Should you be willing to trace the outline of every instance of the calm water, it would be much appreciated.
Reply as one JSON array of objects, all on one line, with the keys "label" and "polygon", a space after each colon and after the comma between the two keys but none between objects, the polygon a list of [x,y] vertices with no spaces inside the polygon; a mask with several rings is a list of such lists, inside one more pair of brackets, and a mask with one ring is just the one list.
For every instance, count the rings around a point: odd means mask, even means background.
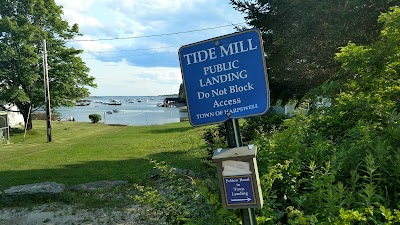
[{"label": "calm water", "polygon": [[[150,96],[146,97],[140,96],[103,96],[99,97],[93,97],[85,98],[92,101],[89,106],[76,106],[72,108],[64,107],[57,108],[57,110],[61,115],[61,119],[66,119],[72,116],[79,122],[90,122],[89,115],[92,114],[99,114],[102,118],[101,122],[108,124],[124,124],[134,126],[162,124],[181,121],[181,119],[187,118],[187,112],[181,112],[178,108],[166,107],[158,107],[157,104],[163,102],[163,97],[156,96],[154,97]],[[112,99],[121,101],[122,105],[113,105],[103,104],[100,102],[108,102]],[[108,114],[109,111],[119,111]]]}]

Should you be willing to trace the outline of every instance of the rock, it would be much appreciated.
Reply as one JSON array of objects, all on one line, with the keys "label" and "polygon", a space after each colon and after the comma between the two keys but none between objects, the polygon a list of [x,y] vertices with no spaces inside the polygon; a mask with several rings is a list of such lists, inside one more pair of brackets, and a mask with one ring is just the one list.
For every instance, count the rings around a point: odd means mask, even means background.
[{"label": "rock", "polygon": [[187,169],[180,169],[178,168],[174,170],[173,173],[177,175],[186,175],[192,177],[196,176],[194,175],[196,174],[192,171]]},{"label": "rock", "polygon": [[22,195],[31,194],[57,194],[62,193],[65,189],[65,185],[54,182],[42,182],[44,183],[39,183],[31,184],[16,186],[10,188],[4,191],[5,195],[10,196]]},{"label": "rock", "polygon": [[157,169],[153,169],[151,176],[150,174],[150,179],[158,179],[159,178],[162,171],[160,169],[156,168]]},{"label": "rock", "polygon": [[128,183],[127,181],[117,180],[115,181],[104,181],[92,182],[83,184],[75,185],[71,187],[70,188],[71,191],[77,191],[82,190],[86,192],[89,192],[101,189],[104,189],[109,188],[115,186],[124,185]]}]

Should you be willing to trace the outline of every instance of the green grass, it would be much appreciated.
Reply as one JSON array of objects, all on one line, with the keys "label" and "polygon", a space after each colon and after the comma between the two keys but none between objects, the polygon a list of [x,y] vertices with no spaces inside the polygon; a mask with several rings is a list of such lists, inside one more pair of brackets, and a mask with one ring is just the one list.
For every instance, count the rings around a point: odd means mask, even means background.
[{"label": "green grass", "polygon": [[150,159],[167,162],[171,166],[188,169],[200,173],[204,168],[201,159],[206,155],[205,144],[201,138],[204,128],[193,128],[186,122],[149,126],[110,126],[102,124],[98,124],[71,122],[52,122],[52,142],[47,143],[46,122],[37,120],[33,124],[33,130],[27,133],[26,138],[23,133],[11,135],[11,144],[0,146],[0,191],[12,186],[39,182],[52,181],[72,185],[95,181],[120,179],[140,183],[145,183],[152,171],[152,166],[149,162]]}]

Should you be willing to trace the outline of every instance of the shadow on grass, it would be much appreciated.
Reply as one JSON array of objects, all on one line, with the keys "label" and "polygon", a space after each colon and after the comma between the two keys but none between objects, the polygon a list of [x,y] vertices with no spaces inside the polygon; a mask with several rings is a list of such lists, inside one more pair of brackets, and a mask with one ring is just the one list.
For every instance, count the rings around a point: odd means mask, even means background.
[{"label": "shadow on grass", "polygon": [[145,178],[151,167],[150,162],[146,159],[127,159],[129,160],[107,161],[92,161],[74,164],[66,165],[62,168],[29,170],[1,171],[0,174],[0,180],[2,181],[0,185],[0,190],[6,189],[12,186],[43,182],[55,182],[65,184],[66,186],[79,184],[89,182],[104,180],[124,180],[137,182]]},{"label": "shadow on grass", "polygon": [[191,150],[187,150],[185,151],[181,150],[179,151],[165,152],[152,154],[148,157],[151,159],[155,160],[159,162],[163,161],[165,162],[170,166],[182,169],[188,169],[193,171],[197,173],[199,173],[203,170],[205,165],[200,161],[202,161],[202,157],[198,156],[194,156],[196,153]]},{"label": "shadow on grass", "polygon": [[62,168],[46,169],[18,170],[18,168],[13,171],[0,171],[0,192],[12,186],[44,182],[55,182],[64,184],[68,187],[73,185],[104,180],[124,180],[137,183],[143,183],[148,180],[153,170],[153,166],[149,160],[164,161],[171,166],[186,169],[201,171],[202,170],[195,167],[200,167],[201,163],[200,157],[192,157],[188,152],[182,151],[176,151],[174,152],[159,153],[151,155],[147,158],[121,160],[95,161],[91,161],[80,163],[66,165]]},{"label": "shadow on grass", "polygon": [[156,134],[173,133],[179,133],[191,130],[191,129],[195,129],[192,127],[181,127],[177,128],[167,128],[153,129],[147,132],[149,133]]}]

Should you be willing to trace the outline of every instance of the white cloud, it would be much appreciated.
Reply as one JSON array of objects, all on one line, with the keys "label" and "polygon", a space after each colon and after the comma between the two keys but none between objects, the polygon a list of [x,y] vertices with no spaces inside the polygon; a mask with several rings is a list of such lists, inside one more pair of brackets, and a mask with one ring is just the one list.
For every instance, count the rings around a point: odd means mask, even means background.
[{"label": "white cloud", "polygon": [[[93,95],[153,95],[177,93],[182,80],[179,67],[178,50],[180,46],[231,33],[235,31],[232,27],[205,30],[200,32],[190,32],[173,35],[159,35],[221,26],[244,21],[243,16],[229,5],[229,0],[97,0],[55,0],[58,5],[63,5],[64,17],[70,24],[75,23],[79,24],[80,31],[84,36],[76,37],[75,41],[68,44],[84,50],[88,54],[83,54],[82,58],[91,70],[90,75],[95,77],[98,89],[90,89]],[[126,38],[126,37],[148,36],[144,38]],[[115,40],[98,40],[105,38],[113,39]],[[94,40],[92,41],[78,41],[80,40]]]},{"label": "white cloud", "polygon": [[65,8],[63,10],[65,11],[66,9],[69,10],[82,12],[86,12],[92,8],[94,3],[95,3],[95,0],[56,0],[57,5],[61,5]]},{"label": "white cloud", "polygon": [[[79,48],[85,50],[83,51],[92,52],[101,52],[112,51],[114,48],[111,44],[98,41],[95,41],[95,39],[89,36],[84,36],[86,35],[82,36],[79,36],[75,38],[79,46]],[[78,42],[80,41],[78,40],[86,40],[84,41]],[[93,40],[91,41],[86,41],[88,40]]]},{"label": "white cloud", "polygon": [[66,10],[64,14],[66,19],[72,24],[75,23],[79,25],[81,27],[79,28],[88,27],[92,27],[103,28],[104,26],[100,21],[95,18],[91,16],[86,16],[74,11],[68,10]]},{"label": "white cloud", "polygon": [[96,77],[96,81],[98,88],[94,89],[90,88],[91,94],[95,96],[97,95],[110,96],[144,96],[149,95],[149,96],[178,93],[180,84],[182,81],[180,70],[179,68],[164,68],[160,67],[152,68],[148,68],[132,66],[125,61],[114,63],[105,63],[93,59],[89,60],[86,60],[88,66],[91,68],[90,75]]},{"label": "white cloud", "polygon": [[108,6],[115,8],[119,11],[127,13],[128,14],[133,13],[135,14],[131,16],[140,17],[157,14],[166,15],[178,12],[182,10],[187,10],[193,8],[196,4],[205,2],[205,0],[156,0],[148,1],[150,0],[105,0]]},{"label": "white cloud", "polygon": [[143,34],[148,28],[143,22],[141,22],[131,19],[124,18],[120,18],[114,23],[119,26],[118,27],[123,33],[125,37],[128,36],[134,37],[135,36],[139,36]]},{"label": "white cloud", "polygon": [[81,28],[84,27],[96,27],[101,28],[105,26],[98,20],[98,19],[93,16],[88,15],[89,11],[93,6],[94,1],[92,0],[82,0],[78,1],[64,0],[56,0],[56,4],[63,6],[63,10],[64,14],[63,16],[70,24],[77,23]]}]

